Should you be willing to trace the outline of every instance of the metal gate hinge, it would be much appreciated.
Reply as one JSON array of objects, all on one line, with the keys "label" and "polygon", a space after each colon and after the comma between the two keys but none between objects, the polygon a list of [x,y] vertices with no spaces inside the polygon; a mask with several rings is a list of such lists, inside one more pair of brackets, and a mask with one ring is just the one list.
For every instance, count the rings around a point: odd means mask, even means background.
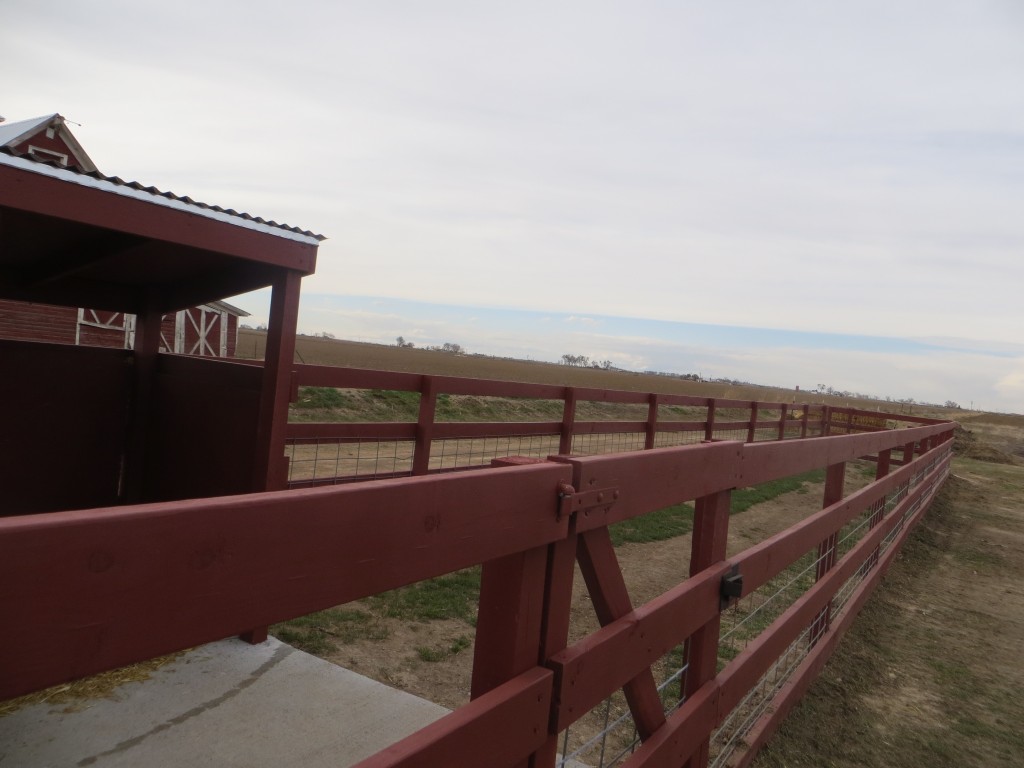
[{"label": "metal gate hinge", "polygon": [[571,486],[561,486],[560,491],[560,499],[559,516],[588,511],[593,509],[600,508],[607,512],[619,497],[619,489],[615,487],[588,490],[584,491],[577,491]]}]

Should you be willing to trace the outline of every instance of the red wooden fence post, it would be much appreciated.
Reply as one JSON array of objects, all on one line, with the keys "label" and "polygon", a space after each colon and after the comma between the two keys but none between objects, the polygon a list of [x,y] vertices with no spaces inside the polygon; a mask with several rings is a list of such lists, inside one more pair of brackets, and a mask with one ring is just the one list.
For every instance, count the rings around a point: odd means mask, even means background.
[{"label": "red wooden fence post", "polygon": [[780,416],[778,428],[778,437],[777,439],[781,441],[785,439],[786,419],[787,421],[788,407],[784,402],[781,406]]},{"label": "red wooden fence post", "polygon": [[436,408],[436,385],[434,377],[424,374],[422,381],[412,469],[412,475],[426,475],[429,471],[431,444]]},{"label": "red wooden fence post", "polygon": [[[696,499],[695,506],[690,573],[691,577],[708,567],[726,559],[731,491],[726,490]],[[717,674],[718,649],[721,619],[717,615],[689,638],[686,649],[687,671],[684,680],[684,694],[687,699]],[[687,764],[687,768],[707,768],[710,742],[707,738]]]},{"label": "red wooden fence post", "polygon": [[[577,539],[574,519],[570,519],[568,538],[554,543],[548,547],[547,576],[544,592],[541,645],[538,663],[542,664],[555,653],[565,649],[567,645],[571,612],[573,582],[576,565]],[[558,735],[553,721],[549,726],[550,736],[543,746],[536,754],[531,768],[554,768],[558,749]]]},{"label": "red wooden fence post", "polygon": [[751,413],[746,442],[751,443],[755,441],[758,416],[758,401],[752,401],[750,405]]},{"label": "red wooden fence post", "polygon": [[559,454],[564,455],[570,455],[572,452],[572,447],[574,431],[574,425],[576,410],[576,395],[575,388],[568,386],[565,390],[562,422],[559,445]]},{"label": "red wooden fence post", "polygon": [[645,450],[653,449],[655,446],[657,430],[659,395],[652,392],[649,396],[649,402],[648,415],[646,425],[645,446]]},{"label": "red wooden fence post", "polygon": [[[540,547],[483,564],[470,698],[476,699],[516,676],[538,665],[567,646],[577,542],[574,524],[571,520],[567,537],[546,547]],[[520,764],[532,768],[554,767],[557,753],[557,733],[552,732],[532,760]],[[499,466],[507,462],[498,458],[492,464]]]},{"label": "red wooden fence post", "polygon": [[715,424],[715,398],[708,398],[707,403],[707,416],[705,424],[705,440],[709,441],[713,440]]},{"label": "red wooden fence post", "polygon": [[162,314],[150,307],[138,314],[135,334],[133,363],[134,367],[133,394],[133,403],[129,426],[128,449],[125,455],[125,480],[122,493],[124,502],[131,504],[139,503],[145,499],[146,447],[153,406],[153,394],[162,319]]},{"label": "red wooden fence post", "polygon": [[[822,507],[826,508],[840,501],[844,494],[845,473],[846,465],[844,461],[827,467],[823,502]],[[836,563],[836,550],[838,539],[838,530],[819,543],[816,570],[816,580],[821,580]],[[812,622],[810,630],[810,642],[812,647],[827,630],[831,621],[831,612],[832,602],[830,601]]]},{"label": "red wooden fence post", "polygon": [[284,454],[289,402],[291,394],[290,382],[294,364],[297,316],[302,274],[289,270],[275,280],[272,287],[269,328],[267,335],[260,400],[253,479],[253,491],[280,490],[287,488],[287,461]]}]

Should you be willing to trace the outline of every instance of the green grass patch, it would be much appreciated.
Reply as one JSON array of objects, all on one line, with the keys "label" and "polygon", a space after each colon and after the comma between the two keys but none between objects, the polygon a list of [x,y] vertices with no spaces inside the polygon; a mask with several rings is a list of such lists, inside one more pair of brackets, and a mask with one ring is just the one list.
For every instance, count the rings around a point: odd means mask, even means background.
[{"label": "green grass patch", "polygon": [[625,543],[644,543],[665,540],[685,534],[692,530],[694,509],[691,504],[679,504],[641,516],[622,521],[609,527],[609,532],[614,546],[619,546]]},{"label": "green grass patch", "polygon": [[300,387],[297,401],[291,406],[297,409],[330,409],[350,407],[353,401],[351,395],[344,391],[331,387]]},{"label": "green grass patch", "polygon": [[[609,527],[613,545],[618,546],[627,543],[645,543],[670,539],[692,531],[694,508],[691,503],[675,505],[641,516],[622,521]],[[821,482],[825,475],[825,470],[814,470],[800,475],[771,481],[749,488],[733,490],[730,514],[738,514],[757,504],[768,501],[788,492],[805,491],[808,484]]]},{"label": "green grass patch", "polygon": [[272,634],[282,641],[314,655],[319,655],[336,650],[339,644],[350,644],[360,639],[381,640],[387,637],[388,633],[371,614],[356,609],[342,608],[331,608],[274,625],[270,630]]},{"label": "green grass patch", "polygon": [[417,655],[420,660],[425,662],[432,663],[443,661],[457,654],[471,646],[472,640],[466,636],[460,636],[453,641],[450,645],[441,647],[430,647],[420,646],[416,648]]},{"label": "green grass patch", "polygon": [[767,482],[748,488],[738,489],[732,492],[731,514],[736,514],[747,510],[754,505],[768,501],[789,492],[805,490],[805,485],[822,482],[825,476],[825,469],[819,469],[793,476]]},{"label": "green grass patch", "polygon": [[362,601],[375,612],[389,618],[418,621],[459,618],[475,626],[476,612],[480,586],[480,567],[474,567],[370,597]]}]

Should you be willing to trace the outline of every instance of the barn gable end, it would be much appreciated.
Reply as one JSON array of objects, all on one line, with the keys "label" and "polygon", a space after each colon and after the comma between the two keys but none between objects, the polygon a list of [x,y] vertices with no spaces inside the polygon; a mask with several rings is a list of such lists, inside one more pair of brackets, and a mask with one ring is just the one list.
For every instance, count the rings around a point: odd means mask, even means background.
[{"label": "barn gable end", "polygon": [[[125,349],[133,349],[137,318],[135,314],[88,308],[76,308],[0,299],[0,338]],[[163,315],[161,330],[160,352],[213,357],[233,357],[236,349],[239,318],[250,316],[246,312],[223,301],[215,301]],[[14,122],[0,122],[0,145],[13,153],[85,173],[97,172],[97,167],[74,136],[62,114],[55,114]]]}]

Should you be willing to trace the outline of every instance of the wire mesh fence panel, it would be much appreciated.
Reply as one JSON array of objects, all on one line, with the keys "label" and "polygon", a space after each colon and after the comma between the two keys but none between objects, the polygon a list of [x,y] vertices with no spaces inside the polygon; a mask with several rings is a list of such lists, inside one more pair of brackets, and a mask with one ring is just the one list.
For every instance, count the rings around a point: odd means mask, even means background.
[{"label": "wire mesh fence panel", "polygon": [[745,426],[741,428],[720,429],[716,428],[713,432],[713,438],[717,440],[732,440],[745,442],[748,435],[748,430]]},{"label": "wire mesh fence panel", "polygon": [[449,438],[431,441],[430,469],[441,471],[473,467],[489,466],[492,459],[513,456],[524,456],[534,458],[543,458],[558,453],[559,439],[557,435],[545,434],[537,435],[495,436],[475,438]]},{"label": "wire mesh fence panel", "polygon": [[642,432],[626,432],[624,433],[601,433],[581,435],[575,435],[572,444],[572,454],[576,456],[583,456],[644,450],[646,435]]},{"label": "wire mesh fence panel", "polygon": [[383,441],[370,438],[352,442],[342,442],[328,438],[296,441],[286,443],[286,455],[289,460],[289,483],[357,478],[370,479],[411,473],[414,444],[410,441]]},{"label": "wire mesh fence panel", "polygon": [[819,553],[817,549],[807,553],[756,590],[740,600],[723,612],[719,644],[719,663],[721,667],[738,656],[746,647],[813,586],[819,566],[826,561],[828,553]]},{"label": "wire mesh fence panel", "polygon": [[809,627],[781,654],[735,708],[725,718],[719,727],[712,732],[709,754],[709,766],[716,768],[727,766],[735,750],[744,744],[746,735],[768,710],[776,696],[809,652],[811,648]]},{"label": "wire mesh fence panel", "polygon": [[655,436],[654,447],[657,448],[674,447],[684,445],[699,443],[704,439],[705,434],[703,430],[684,430],[680,431],[658,431]]},{"label": "wire mesh fence panel", "polygon": [[[559,735],[560,756],[555,766],[569,768],[611,768],[622,764],[641,744],[639,733],[623,693],[618,690]],[[687,669],[685,662],[685,646],[680,643],[651,667],[665,716],[678,708],[684,700],[682,693]]]}]

